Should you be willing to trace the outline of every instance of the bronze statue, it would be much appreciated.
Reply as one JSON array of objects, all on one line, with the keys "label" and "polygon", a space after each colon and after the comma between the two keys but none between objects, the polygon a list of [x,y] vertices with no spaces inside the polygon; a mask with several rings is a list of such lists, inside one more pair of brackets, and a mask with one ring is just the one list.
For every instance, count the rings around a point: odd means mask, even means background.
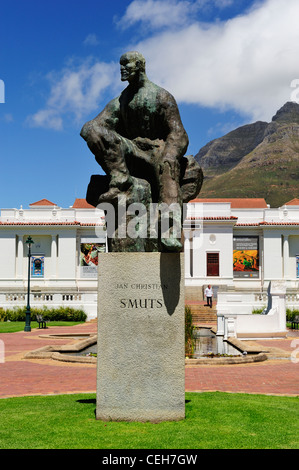
[{"label": "bronze statue", "polygon": [[[121,195],[126,194],[128,204],[135,202],[143,202],[147,207],[149,203],[177,204],[182,208],[183,204],[199,194],[203,178],[201,169],[192,156],[184,157],[189,142],[187,134],[182,124],[178,108],[174,98],[170,93],[150,81],[146,74],[144,57],[138,52],[133,51],[122,55],[120,59],[121,80],[130,82],[120,96],[112,100],[96,118],[86,123],[81,130],[81,134],[99,164],[106,173],[107,177],[92,177],[87,194],[87,201],[94,206],[106,202],[116,205]],[[140,244],[123,240],[111,245],[112,251],[182,251],[182,241],[172,236],[164,239],[163,236],[154,242]]]}]

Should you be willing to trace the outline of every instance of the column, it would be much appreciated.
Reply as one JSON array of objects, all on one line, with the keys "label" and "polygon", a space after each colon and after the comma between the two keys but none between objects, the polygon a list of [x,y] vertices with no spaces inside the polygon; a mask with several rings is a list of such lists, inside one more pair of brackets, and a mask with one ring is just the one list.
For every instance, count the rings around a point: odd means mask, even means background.
[{"label": "column", "polygon": [[52,235],[51,249],[51,253],[52,271],[51,276],[52,278],[56,278],[57,274],[57,239],[56,235]]},{"label": "column", "polygon": [[283,242],[283,257],[284,275],[284,279],[288,279],[289,271],[289,237],[288,235],[284,235]]},{"label": "column", "polygon": [[191,276],[191,272],[190,268],[191,268],[190,264],[191,250],[191,242],[190,238],[192,233],[191,230],[187,230],[189,231],[184,231],[185,238],[184,239],[184,249],[185,257],[184,255],[185,261],[185,276],[186,278],[190,278]]},{"label": "column", "polygon": [[18,239],[17,258],[17,278],[23,279],[23,264],[24,254],[23,239],[23,235],[18,235]]},{"label": "column", "polygon": [[196,277],[201,277],[201,273],[202,269],[201,263],[203,262],[201,255],[201,250],[203,238],[202,230],[197,230],[197,229],[193,231],[192,245],[193,251],[193,276]]}]

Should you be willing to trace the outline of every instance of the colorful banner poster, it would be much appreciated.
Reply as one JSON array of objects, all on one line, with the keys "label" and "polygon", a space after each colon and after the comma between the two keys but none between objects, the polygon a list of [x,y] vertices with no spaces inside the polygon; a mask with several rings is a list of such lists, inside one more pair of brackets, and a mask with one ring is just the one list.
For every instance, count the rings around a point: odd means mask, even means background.
[{"label": "colorful banner poster", "polygon": [[80,248],[80,261],[81,277],[97,277],[98,257],[98,252],[106,252],[106,243],[81,243]]},{"label": "colorful banner poster", "polygon": [[296,255],[296,278],[299,278],[299,255]]},{"label": "colorful banner poster", "polygon": [[233,239],[233,274],[234,278],[259,278],[259,237],[249,236],[250,237],[235,236]]},{"label": "colorful banner poster", "polygon": [[43,278],[44,276],[44,256],[38,255],[33,255],[31,258],[31,277],[34,278]]}]

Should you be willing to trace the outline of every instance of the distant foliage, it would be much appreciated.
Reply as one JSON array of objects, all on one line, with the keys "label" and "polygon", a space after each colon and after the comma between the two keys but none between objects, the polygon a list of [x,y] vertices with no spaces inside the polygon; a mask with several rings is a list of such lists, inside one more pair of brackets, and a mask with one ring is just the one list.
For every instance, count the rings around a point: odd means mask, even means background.
[{"label": "distant foliage", "polygon": [[299,315],[299,310],[294,309],[292,310],[288,308],[286,311],[286,318],[287,322],[290,322],[294,320],[295,316]]},{"label": "distant foliage", "polygon": [[[43,307],[41,308],[31,308],[31,317],[34,322],[36,319],[36,315],[43,315],[44,318],[53,321],[86,321],[87,317],[86,313],[80,309],[73,309],[75,308],[60,306],[62,307],[54,308]],[[16,307],[12,309],[4,309],[0,307],[0,321],[25,321],[26,313],[26,307]]]},{"label": "distant foliage", "polygon": [[[293,321],[295,316],[299,315],[299,310],[294,309],[292,310],[288,308],[286,310],[286,321],[289,322]],[[252,314],[260,314],[263,312],[264,308],[257,308],[252,310]]]},{"label": "distant foliage", "polygon": [[185,306],[185,354],[186,356],[190,356],[193,354],[194,350],[195,342],[193,334],[194,332],[194,328],[192,316],[191,309],[189,306]]},{"label": "distant foliage", "polygon": [[264,308],[257,308],[252,310],[252,314],[261,314],[266,307],[262,307]]}]

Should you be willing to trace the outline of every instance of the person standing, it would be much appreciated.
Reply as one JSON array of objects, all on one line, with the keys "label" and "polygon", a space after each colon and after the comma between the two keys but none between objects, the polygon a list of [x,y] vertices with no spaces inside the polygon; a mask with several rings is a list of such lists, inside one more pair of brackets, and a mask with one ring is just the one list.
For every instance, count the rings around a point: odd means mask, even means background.
[{"label": "person standing", "polygon": [[212,303],[213,291],[210,285],[208,285],[208,286],[205,290],[205,295],[207,299],[207,306],[211,306],[209,307],[212,308]]}]

